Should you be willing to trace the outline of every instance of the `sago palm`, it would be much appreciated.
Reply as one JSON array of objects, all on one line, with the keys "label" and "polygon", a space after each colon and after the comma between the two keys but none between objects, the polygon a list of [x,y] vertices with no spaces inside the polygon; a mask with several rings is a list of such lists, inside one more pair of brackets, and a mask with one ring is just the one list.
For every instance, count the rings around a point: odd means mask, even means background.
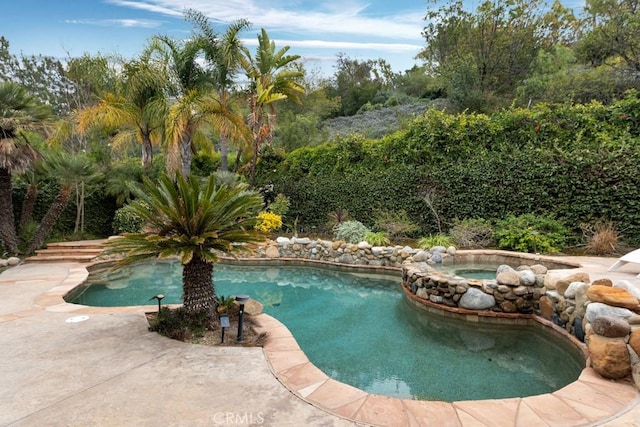
[{"label": "sago palm", "polygon": [[159,182],[152,182],[145,178],[144,189],[130,206],[133,211],[145,221],[142,233],[126,234],[107,243],[109,253],[125,254],[117,265],[121,266],[152,257],[164,258],[177,257],[183,265],[183,298],[184,310],[194,318],[211,320],[218,303],[212,276],[214,264],[221,253],[230,254],[244,248],[241,244],[260,241],[264,238],[254,229],[258,212],[262,205],[262,200],[258,193],[248,190],[246,185],[238,184],[231,186],[218,184],[214,175],[201,184],[194,175],[187,179],[177,174],[175,184],[170,176],[164,175]]},{"label": "sago palm", "polygon": [[7,252],[14,254],[17,250],[17,242],[13,211],[12,188],[12,175],[29,170],[39,155],[30,145],[24,132],[26,130],[45,129],[52,116],[51,109],[41,103],[22,86],[11,82],[1,82],[0,87],[0,238]]}]

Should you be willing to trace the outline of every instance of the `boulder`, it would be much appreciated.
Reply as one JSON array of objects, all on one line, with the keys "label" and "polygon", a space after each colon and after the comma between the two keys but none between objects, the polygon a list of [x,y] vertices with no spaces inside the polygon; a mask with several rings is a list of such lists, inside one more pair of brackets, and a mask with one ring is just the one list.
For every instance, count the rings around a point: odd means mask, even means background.
[{"label": "boulder", "polygon": [[577,286],[576,290],[575,299],[575,305],[576,309],[574,313],[576,317],[577,316],[584,317],[586,312],[586,307],[589,301],[586,295],[589,287],[588,283],[583,286]]},{"label": "boulder", "polygon": [[460,299],[458,303],[460,307],[473,310],[484,310],[495,306],[495,300],[493,296],[487,294],[480,290],[476,288],[469,288],[465,293]]},{"label": "boulder", "polygon": [[572,282],[565,291],[564,294],[565,297],[570,299],[574,299],[576,296],[577,290],[582,287],[588,287],[589,285],[583,282]]},{"label": "boulder", "polygon": [[624,308],[610,306],[602,303],[597,302],[593,302],[587,305],[585,318],[592,324],[596,318],[604,316],[608,316],[613,317],[624,319],[625,321],[634,314],[631,310]]},{"label": "boulder", "polygon": [[8,260],[6,259],[0,259],[0,267],[7,267],[8,265]]},{"label": "boulder", "polygon": [[539,300],[540,316],[547,320],[551,320],[553,316],[555,311],[553,301],[549,297],[545,295],[540,298]]},{"label": "boulder", "polygon": [[637,354],[640,354],[640,328],[637,328],[632,331],[630,336],[629,339],[629,344],[634,350]]},{"label": "boulder", "polygon": [[280,254],[278,248],[274,246],[270,246],[266,248],[265,255],[269,258],[279,258],[280,256]]},{"label": "boulder", "polygon": [[534,274],[538,275],[542,275],[546,274],[548,270],[546,266],[538,264],[536,264],[531,266],[530,265],[530,270],[534,272]]},{"label": "boulder", "polygon": [[431,248],[430,251],[432,254],[439,253],[441,254],[446,252],[447,248],[443,246],[435,246]]},{"label": "boulder", "polygon": [[599,285],[591,285],[587,291],[587,297],[593,302],[600,302],[611,306],[632,309],[638,308],[639,303],[637,298],[635,297],[625,289]]},{"label": "boulder", "polygon": [[613,282],[609,279],[605,278],[601,278],[594,281],[590,284],[592,285],[612,287],[613,286]]},{"label": "boulder", "polygon": [[640,300],[640,286],[634,284],[626,280],[622,280],[617,282],[612,286],[619,288],[627,290],[630,293],[635,297]]},{"label": "boulder", "polygon": [[554,290],[556,289],[557,283],[560,279],[560,277],[553,274],[547,274],[544,278],[544,287],[549,290]]},{"label": "boulder", "polygon": [[413,261],[416,262],[424,262],[430,259],[430,253],[426,251],[422,250],[418,251],[413,257]]},{"label": "boulder", "polygon": [[518,286],[520,283],[520,278],[519,273],[513,270],[508,271],[503,271],[498,273],[496,279],[499,285],[513,286]]},{"label": "boulder", "polygon": [[417,297],[425,299],[429,299],[429,296],[427,292],[426,288],[422,287],[420,288],[418,288],[416,294]]},{"label": "boulder", "polygon": [[621,379],[627,377],[631,372],[630,358],[625,341],[623,339],[607,338],[594,334],[590,336],[588,347],[591,361],[591,365],[596,372],[602,376],[609,379]]},{"label": "boulder", "polygon": [[504,301],[498,305],[503,312],[508,313],[513,313],[517,312],[517,305],[514,303],[510,301]]},{"label": "boulder", "polygon": [[456,254],[456,248],[454,246],[450,246],[446,249],[446,253],[451,256],[455,256]]},{"label": "boulder", "polygon": [[499,274],[503,272],[514,272],[517,270],[514,270],[511,266],[505,264],[498,266],[498,268],[496,269],[496,273]]},{"label": "boulder", "polygon": [[432,252],[432,254],[430,260],[434,263],[441,263],[443,259],[442,254],[441,252],[435,251],[437,252]]},{"label": "boulder", "polygon": [[520,282],[521,285],[526,286],[532,286],[534,285],[536,281],[536,277],[535,273],[531,270],[527,270],[522,270],[518,273]]},{"label": "boulder", "polygon": [[290,243],[290,239],[286,237],[281,236],[276,238],[276,242],[279,244],[286,244]]},{"label": "boulder", "polygon": [[626,337],[630,333],[631,329],[630,325],[623,319],[607,316],[599,316],[591,324],[594,332],[599,335],[610,338],[619,338]]},{"label": "boulder", "polygon": [[354,257],[349,253],[344,253],[346,254],[342,254],[338,259],[338,262],[342,264],[353,264],[354,262]]},{"label": "boulder", "polygon": [[590,283],[590,279],[588,274],[580,272],[581,273],[576,273],[566,277],[559,279],[556,283],[556,289],[559,293],[563,295],[571,283],[576,282]]},{"label": "boulder", "polygon": [[359,242],[357,245],[357,248],[363,250],[370,249],[373,247],[368,242],[364,241],[363,242]]},{"label": "boulder", "polygon": [[7,260],[7,264],[10,266],[15,266],[19,264],[20,262],[20,258],[16,257],[9,257]]},{"label": "boulder", "polygon": [[580,317],[576,317],[573,322],[574,328],[574,336],[581,341],[584,342],[585,338],[585,332],[583,326],[583,319]]}]

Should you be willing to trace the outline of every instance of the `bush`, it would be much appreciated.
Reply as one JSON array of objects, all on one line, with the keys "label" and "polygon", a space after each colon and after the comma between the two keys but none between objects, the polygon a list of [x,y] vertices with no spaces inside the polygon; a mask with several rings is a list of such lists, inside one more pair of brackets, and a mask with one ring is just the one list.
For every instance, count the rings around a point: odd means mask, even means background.
[{"label": "bush", "polygon": [[116,210],[113,221],[113,232],[117,235],[123,233],[139,233],[144,225],[144,221],[127,205],[125,206],[117,210]]},{"label": "bush", "polygon": [[405,210],[391,211],[393,210],[381,210],[375,213],[375,228],[387,232],[392,237],[408,237],[419,231],[419,226],[412,221]]},{"label": "bush", "polygon": [[369,231],[364,234],[364,241],[365,241],[373,246],[387,246],[391,243],[388,237],[386,232],[382,231],[377,232]]},{"label": "bush", "polygon": [[428,250],[436,246],[441,246],[446,247],[453,246],[453,240],[449,236],[442,234],[434,234],[436,235],[431,235],[423,237],[418,241],[418,245],[421,249]]},{"label": "bush", "polygon": [[269,204],[268,209],[273,213],[281,216],[285,216],[289,210],[290,202],[289,198],[285,194],[280,193],[275,197],[274,201]]},{"label": "bush", "polygon": [[561,223],[550,216],[537,216],[533,214],[526,214],[518,216],[509,215],[506,219],[497,222],[495,234],[499,247],[502,249],[514,250],[523,252],[546,253],[552,253],[557,252],[563,248],[566,242],[569,233],[566,227]]},{"label": "bush", "polygon": [[345,241],[349,243],[358,243],[365,240],[365,236],[368,231],[370,231],[365,225],[358,221],[352,220],[343,222],[335,228],[335,240],[341,240]]},{"label": "bush", "polygon": [[450,237],[452,238],[456,246],[460,248],[484,248],[495,244],[493,227],[490,221],[479,218],[468,218],[463,220],[456,219],[452,227],[449,232]]},{"label": "bush", "polygon": [[616,225],[610,221],[600,221],[595,224],[583,224],[581,227],[587,239],[586,248],[588,253],[596,255],[609,255],[617,252],[617,248],[619,237]]},{"label": "bush", "polygon": [[259,220],[255,227],[256,230],[266,233],[269,233],[277,230],[282,227],[282,220],[281,216],[271,212],[263,212],[258,213],[258,218]]}]

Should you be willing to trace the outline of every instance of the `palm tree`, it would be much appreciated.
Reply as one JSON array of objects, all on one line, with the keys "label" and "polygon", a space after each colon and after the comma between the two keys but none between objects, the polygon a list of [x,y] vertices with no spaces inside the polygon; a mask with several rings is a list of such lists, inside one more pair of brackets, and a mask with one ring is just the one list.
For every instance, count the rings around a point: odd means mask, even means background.
[{"label": "palm tree", "polygon": [[46,129],[52,116],[50,108],[42,104],[22,86],[12,82],[1,82],[0,87],[0,240],[4,246],[5,251],[12,254],[17,252],[17,241],[13,210],[12,189],[12,176],[30,169],[39,155],[31,146],[24,131]]},{"label": "palm tree", "polygon": [[125,257],[120,259],[118,267],[151,257],[165,258],[177,256],[183,265],[183,299],[185,312],[194,318],[212,320],[218,303],[212,276],[213,272],[213,263],[217,262],[220,253],[230,254],[245,247],[239,244],[261,241],[263,237],[254,229],[258,212],[263,204],[258,192],[248,191],[245,183],[229,186],[225,184],[219,185],[213,175],[201,184],[196,177],[185,178],[177,174],[175,184],[170,176],[164,175],[157,183],[145,178],[144,192],[140,191],[136,200],[131,203],[131,209],[146,222],[143,232],[124,235],[107,243],[108,251],[112,253],[123,253]]},{"label": "palm tree", "polygon": [[97,179],[98,175],[94,169],[94,163],[85,155],[80,154],[58,153],[49,157],[43,165],[44,170],[53,178],[60,183],[60,188],[56,197],[38,226],[31,241],[28,246],[27,253],[32,253],[43,245],[70,200],[75,188],[78,199],[76,205],[77,216],[76,221],[76,228],[83,215],[84,205],[84,183]]},{"label": "palm tree", "polygon": [[[236,99],[230,91],[239,68],[243,45],[239,37],[240,32],[249,27],[250,23],[245,20],[238,20],[230,23],[222,37],[218,37],[209,21],[201,12],[187,9],[186,16],[200,30],[203,41],[203,50],[207,61],[212,71],[213,82],[217,95],[222,121],[222,125],[219,130],[220,138],[221,165],[219,170],[228,171],[228,143],[230,137],[242,138],[248,136],[248,131],[239,125],[242,121],[240,114],[234,112],[233,109]],[[235,120],[227,120],[226,116],[233,116]]]},{"label": "palm tree", "polygon": [[115,93],[109,92],[102,96],[99,103],[81,110],[77,118],[79,131],[84,134],[88,129],[99,125],[118,129],[118,133],[114,139],[114,147],[126,142],[136,140],[141,146],[141,164],[148,171],[152,166],[152,147],[161,141],[164,121],[167,114],[167,106],[163,91],[166,81],[160,68],[155,66],[150,62],[148,52],[144,53],[139,60],[133,60],[123,65],[123,79],[119,88]]},{"label": "palm tree", "polygon": [[275,102],[289,98],[298,104],[302,103],[300,98],[305,92],[305,88],[298,82],[305,74],[301,71],[290,67],[300,56],[286,54],[291,47],[286,46],[276,51],[275,42],[271,41],[265,29],[262,29],[258,39],[258,46],[254,58],[248,49],[243,48],[244,56],[241,61],[243,67],[251,82],[249,105],[250,111],[248,121],[251,130],[253,155],[251,167],[251,182],[253,186],[255,179],[255,170],[258,157],[263,140],[271,143],[276,118]]}]

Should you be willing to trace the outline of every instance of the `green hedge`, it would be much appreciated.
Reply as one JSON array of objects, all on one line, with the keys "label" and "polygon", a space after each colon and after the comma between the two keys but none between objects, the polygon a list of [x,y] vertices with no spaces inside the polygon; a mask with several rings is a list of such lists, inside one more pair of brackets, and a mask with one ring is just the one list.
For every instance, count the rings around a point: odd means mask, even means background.
[{"label": "green hedge", "polygon": [[275,191],[291,197],[290,218],[298,217],[302,229],[322,228],[330,212],[338,208],[347,209],[353,218],[371,227],[374,212],[379,209],[405,210],[422,228],[423,233],[438,232],[434,214],[422,197],[429,193],[437,214],[446,223],[465,218],[504,219],[507,215],[552,214],[577,233],[581,224],[606,218],[617,223],[624,239],[631,244],[640,244],[640,176],[637,171],[640,164],[640,99],[633,91],[624,99],[609,106],[598,104],[545,106],[505,111],[490,116],[479,114],[448,115],[432,109],[410,124],[405,130],[373,142],[357,136],[314,148],[304,147],[288,154],[272,153],[260,163],[258,181],[274,183]]}]

